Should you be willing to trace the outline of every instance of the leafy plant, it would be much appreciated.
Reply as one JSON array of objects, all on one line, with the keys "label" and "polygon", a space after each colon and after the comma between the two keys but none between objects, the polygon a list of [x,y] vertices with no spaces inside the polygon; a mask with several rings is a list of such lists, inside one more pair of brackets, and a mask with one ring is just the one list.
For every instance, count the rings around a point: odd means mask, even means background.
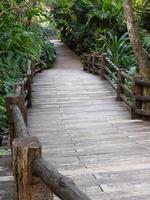
[{"label": "leafy plant", "polygon": [[102,46],[96,43],[100,33],[101,34],[105,35],[108,30],[113,30],[118,36],[122,35],[125,31],[125,24],[123,18],[122,3],[117,1],[103,0],[99,1],[83,0],[76,0],[71,2],[69,1],[63,0],[62,1],[56,0],[53,6],[53,14],[55,19],[58,27],[61,31],[62,39],[66,44],[79,54],[92,51],[97,48],[101,48],[99,47]]},{"label": "leafy plant", "polygon": [[23,74],[27,71],[28,62],[32,60],[39,61],[41,58],[41,54],[45,55],[43,62],[42,60],[44,66],[49,67],[54,60],[55,56],[55,52],[54,48],[49,39],[45,34],[41,25],[46,20],[48,21],[50,17],[47,1],[43,0],[36,1],[30,0],[15,0],[5,1],[1,0],[0,3],[0,136],[7,132],[7,120],[6,115],[5,102],[4,98],[6,94],[12,93],[12,86],[17,80],[21,78]]}]

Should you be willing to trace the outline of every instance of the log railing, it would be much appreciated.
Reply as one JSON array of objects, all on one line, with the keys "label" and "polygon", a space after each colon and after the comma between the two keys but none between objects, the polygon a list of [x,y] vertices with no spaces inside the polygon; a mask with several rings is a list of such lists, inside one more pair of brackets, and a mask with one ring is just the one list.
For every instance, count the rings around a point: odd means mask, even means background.
[{"label": "log railing", "polygon": [[150,103],[150,96],[144,96],[144,88],[150,88],[150,81],[144,80],[143,80],[141,76],[137,75],[133,76],[129,75],[125,70],[120,68],[113,63],[111,61],[107,56],[108,55],[104,54],[93,53],[91,54],[82,54],[81,59],[83,70],[88,71],[88,72],[100,75],[102,79],[107,80],[111,85],[116,92],[116,100],[119,101],[123,101],[131,112],[131,117],[132,119],[139,118],[149,119],[150,117],[150,112],[147,111],[143,109],[143,103]]},{"label": "log railing", "polygon": [[17,200],[53,200],[53,193],[62,200],[91,200],[85,193],[78,189],[74,182],[69,178],[65,176],[58,172],[56,168],[46,161],[42,156],[42,148],[40,143],[36,137],[31,137],[28,130],[27,125],[27,114],[26,110],[28,106],[32,105],[24,102],[29,102],[31,99],[31,84],[33,81],[33,76],[34,74],[33,69],[23,79],[21,83],[15,84],[14,95],[10,97],[6,97],[6,103],[8,119],[11,148],[12,149],[13,171],[16,187],[16,194]]},{"label": "log railing", "polygon": [[73,181],[69,178],[61,174],[57,171],[55,167],[42,158],[41,145],[36,137],[29,136],[28,130],[19,107],[16,103],[18,103],[18,98],[15,96],[9,105],[11,112],[11,117],[12,121],[11,126],[14,131],[12,137],[11,135],[12,140],[12,144],[13,168],[17,192],[17,200],[52,200],[53,198],[52,192],[62,200],[91,200],[88,196],[80,190],[79,190]]}]

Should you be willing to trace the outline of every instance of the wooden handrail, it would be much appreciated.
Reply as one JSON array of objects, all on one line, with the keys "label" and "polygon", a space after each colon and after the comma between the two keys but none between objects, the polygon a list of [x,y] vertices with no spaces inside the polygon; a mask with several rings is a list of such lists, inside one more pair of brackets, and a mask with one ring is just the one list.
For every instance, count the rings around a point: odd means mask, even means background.
[{"label": "wooden handrail", "polygon": [[106,66],[105,67],[106,72],[110,75],[108,76],[111,76],[116,83],[117,79],[117,78],[110,69]]},{"label": "wooden handrail", "polygon": [[119,68],[113,63],[112,62],[108,57],[105,57],[106,60],[108,64],[109,64],[113,67],[116,72]]},{"label": "wooden handrail", "polygon": [[146,87],[150,88],[150,81],[146,80],[136,80],[136,84]]},{"label": "wooden handrail", "polygon": [[[17,105],[12,105],[12,117],[14,125],[15,130],[15,134],[13,136],[12,150],[13,154],[13,166],[14,172],[17,188],[17,200],[28,200],[32,199],[33,194],[39,192],[39,187],[46,188],[43,184],[39,186],[40,181],[30,181],[35,179],[34,175],[39,178],[45,184],[49,190],[45,192],[48,193],[52,192],[62,200],[91,200],[85,193],[78,189],[74,182],[69,178],[59,173],[54,166],[53,166],[42,158],[41,157],[41,146],[37,138],[28,137],[29,135],[28,130],[24,121],[21,111]],[[45,198],[45,195],[43,195],[42,200],[52,200],[52,195],[47,195],[50,196],[51,198]],[[31,188],[35,188],[32,192]],[[18,138],[17,140],[14,138]]]},{"label": "wooden handrail", "polygon": [[108,75],[104,74],[105,79],[108,81],[114,90],[117,90],[117,87],[115,83],[113,83],[113,82]]},{"label": "wooden handrail", "polygon": [[[123,101],[131,111],[131,118],[140,118],[143,116],[149,116],[149,112],[148,114],[147,112],[142,110],[142,102],[150,102],[150,96],[143,96],[143,93],[144,87],[149,88],[150,88],[150,81],[148,80],[144,80],[141,78],[139,79],[136,75],[134,76],[129,75],[124,69],[121,69],[112,62],[107,56],[107,54],[101,54],[93,53],[91,54],[86,54],[82,56],[82,59],[83,69],[93,73],[95,74],[95,68],[98,68],[98,73],[101,77],[101,78],[105,80],[105,79],[110,83],[113,88],[113,89],[117,91],[117,95],[116,100],[121,101]],[[127,81],[131,84],[131,89],[128,88],[126,84],[126,80]],[[89,58],[93,58],[97,59],[96,62],[92,62]],[[117,78],[116,76],[117,73]]]},{"label": "wooden handrail", "polygon": [[133,81],[133,77],[125,72],[126,71],[121,71],[121,75],[128,80]]},{"label": "wooden handrail", "polygon": [[12,116],[14,124],[15,132],[14,138],[23,137],[25,137],[29,135],[28,130],[25,123],[21,112],[18,106],[16,105],[12,105]]},{"label": "wooden handrail", "polygon": [[56,170],[56,168],[42,158],[41,158],[34,160],[32,166],[33,174],[40,178],[52,192],[62,200],[91,200],[87,195],[77,188],[76,184],[69,178],[63,175]]},{"label": "wooden handrail", "polygon": [[150,102],[150,96],[146,96],[139,95],[135,96],[136,100],[138,100],[144,102]]},{"label": "wooden handrail", "polygon": [[6,103],[8,119],[10,138],[11,147],[12,151],[13,163],[13,173],[15,177],[17,200],[29,200],[34,199],[38,197],[43,200],[52,200],[53,198],[52,192],[62,200],[91,200],[85,193],[78,189],[74,182],[69,178],[59,173],[51,164],[47,162],[42,158],[41,149],[42,148],[37,138],[35,137],[29,137],[29,133],[27,128],[26,119],[27,115],[26,108],[26,101],[28,105],[29,98],[31,98],[31,76],[31,72],[24,76],[22,83],[18,82],[14,87],[14,96],[6,97]]},{"label": "wooden handrail", "polygon": [[125,92],[130,96],[132,97],[133,96],[133,92],[127,87],[123,84],[121,83],[120,85],[121,87],[124,91]]},{"label": "wooden handrail", "polygon": [[128,101],[128,100],[125,96],[121,94],[120,96],[123,101],[127,106],[130,111],[132,107],[132,103]]}]

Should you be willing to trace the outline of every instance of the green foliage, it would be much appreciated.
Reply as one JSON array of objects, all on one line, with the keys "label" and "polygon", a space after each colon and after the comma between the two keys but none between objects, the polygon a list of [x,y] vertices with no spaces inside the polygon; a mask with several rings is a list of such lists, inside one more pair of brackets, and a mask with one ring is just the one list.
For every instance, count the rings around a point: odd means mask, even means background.
[{"label": "green foliage", "polygon": [[53,6],[53,15],[56,20],[58,27],[61,31],[62,36],[62,40],[69,46],[78,53],[88,52],[92,51],[96,48],[100,48],[101,44],[99,46],[95,44],[100,34],[106,34],[108,30],[113,30],[118,36],[122,35],[125,31],[125,26],[122,9],[122,3],[117,1],[103,0],[104,1],[80,0],[70,1],[62,0],[60,5],[60,0],[56,0]]},{"label": "green foliage", "polygon": [[52,43],[46,40],[43,40],[42,45],[43,55],[42,59],[43,67],[45,68],[49,68],[54,61],[56,56],[56,52],[55,51]]},{"label": "green foliage", "polygon": [[150,1],[148,0],[134,0],[135,11],[136,9],[138,20],[139,18],[140,25],[150,33],[150,19],[149,21],[150,17]]},{"label": "green foliage", "polygon": [[136,67],[136,63],[133,52],[132,53],[132,48],[128,37],[128,33],[123,34],[120,38],[118,37],[114,34],[110,32],[108,32],[107,37],[102,36],[101,38],[103,38],[104,42],[104,46],[103,48],[104,50],[110,58],[114,64],[115,64],[121,68],[125,68],[128,71],[132,70],[131,71],[133,72]]},{"label": "green foliage", "polygon": [[31,60],[40,61],[41,57],[41,54],[45,56],[41,63],[46,67],[50,67],[50,64],[54,61],[55,55],[55,51],[53,45],[48,41],[49,39],[45,34],[44,29],[40,24],[44,22],[49,19],[50,15],[49,10],[47,7],[47,1],[43,0],[33,1],[35,0],[14,0],[6,1],[2,0],[0,3],[0,134],[5,134],[7,127],[7,123],[6,114],[4,96],[12,92],[12,86],[18,79],[22,77],[22,74],[26,72],[28,64]]},{"label": "green foliage", "polygon": [[[115,1],[109,0],[73,0],[75,1],[67,0],[56,0],[53,4],[53,14],[56,21],[58,27],[61,31],[62,40],[72,49],[79,54],[93,52],[106,52],[113,62],[121,68],[124,68],[129,71],[129,73],[133,74],[137,71],[135,58],[133,54],[131,46],[127,33],[123,11],[123,5],[122,1],[114,0]],[[149,36],[148,31],[150,31],[149,27],[150,9],[150,0],[133,0],[135,10],[137,14],[135,18],[140,20],[141,27],[147,28],[146,35],[144,31],[143,37],[143,45],[149,56],[150,49]]]}]

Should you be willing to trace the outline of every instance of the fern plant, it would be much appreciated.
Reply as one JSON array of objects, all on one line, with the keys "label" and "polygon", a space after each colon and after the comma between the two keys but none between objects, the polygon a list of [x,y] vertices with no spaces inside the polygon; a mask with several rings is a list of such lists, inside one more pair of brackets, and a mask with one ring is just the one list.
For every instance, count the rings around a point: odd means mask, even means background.
[{"label": "fern plant", "polygon": [[4,97],[12,92],[12,86],[17,80],[21,78],[23,73],[27,71],[28,62],[32,60],[39,61],[42,52],[44,52],[46,56],[44,62],[44,66],[50,64],[54,60],[55,54],[54,48],[50,42],[47,42],[48,38],[43,39],[43,31],[41,27],[41,23],[44,16],[47,20],[48,18],[47,14],[45,10],[46,2],[40,0],[35,2],[31,0],[27,1],[27,0],[12,0],[8,1],[0,1],[0,135],[5,134],[7,127],[7,122],[5,104]]}]

